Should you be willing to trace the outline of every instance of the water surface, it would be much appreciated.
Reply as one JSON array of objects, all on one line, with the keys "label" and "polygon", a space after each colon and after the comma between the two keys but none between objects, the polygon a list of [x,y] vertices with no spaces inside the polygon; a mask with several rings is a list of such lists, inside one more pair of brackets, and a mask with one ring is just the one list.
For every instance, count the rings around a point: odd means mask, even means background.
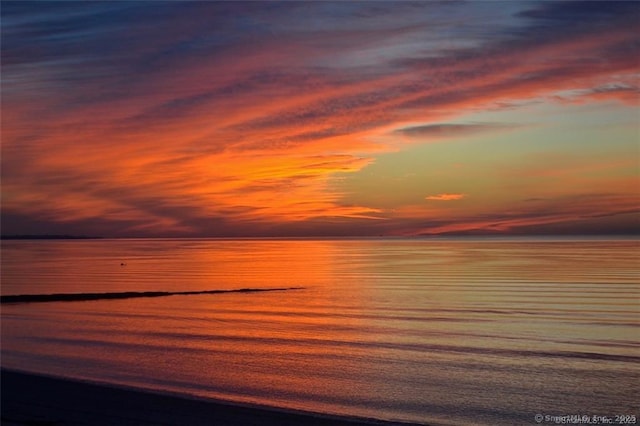
[{"label": "water surface", "polygon": [[2,294],[98,293],[121,292],[192,292],[220,290],[305,287],[294,291],[175,295],[166,297],[2,305],[2,367],[205,397],[332,413],[435,424],[534,424],[534,415],[596,415],[639,414],[640,344],[640,280],[638,274],[639,244],[632,240],[234,240],[169,240],[2,241]]}]

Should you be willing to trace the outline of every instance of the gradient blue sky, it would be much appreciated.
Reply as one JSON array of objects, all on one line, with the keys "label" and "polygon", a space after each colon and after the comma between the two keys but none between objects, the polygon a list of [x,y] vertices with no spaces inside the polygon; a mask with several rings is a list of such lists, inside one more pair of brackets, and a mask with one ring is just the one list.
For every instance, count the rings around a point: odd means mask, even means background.
[{"label": "gradient blue sky", "polygon": [[82,234],[108,236],[236,236],[511,234],[627,234],[639,231],[640,192],[639,151],[640,2],[191,2],[187,1],[21,2],[2,1],[2,234]]}]

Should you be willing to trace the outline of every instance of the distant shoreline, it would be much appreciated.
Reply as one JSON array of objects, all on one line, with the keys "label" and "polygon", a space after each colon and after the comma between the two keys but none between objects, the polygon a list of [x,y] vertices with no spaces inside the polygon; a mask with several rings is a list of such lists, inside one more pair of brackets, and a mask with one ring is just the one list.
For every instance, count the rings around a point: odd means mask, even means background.
[{"label": "distant shoreline", "polygon": [[63,235],[2,235],[0,238],[2,240],[52,240],[63,239],[68,240],[79,239],[83,240],[88,239],[103,239],[103,237],[91,236],[85,236]]},{"label": "distant shoreline", "polygon": [[0,236],[0,240],[201,240],[224,241],[231,240],[262,241],[278,241],[333,240],[337,241],[344,240],[400,240],[423,241],[516,241],[520,240],[541,241],[546,241],[595,240],[640,240],[640,234],[526,234],[445,234],[398,236],[387,235],[357,236],[319,236],[315,235],[303,236],[193,236],[158,236],[148,237],[134,236],[124,237],[120,236],[116,237],[63,235],[4,235]]}]

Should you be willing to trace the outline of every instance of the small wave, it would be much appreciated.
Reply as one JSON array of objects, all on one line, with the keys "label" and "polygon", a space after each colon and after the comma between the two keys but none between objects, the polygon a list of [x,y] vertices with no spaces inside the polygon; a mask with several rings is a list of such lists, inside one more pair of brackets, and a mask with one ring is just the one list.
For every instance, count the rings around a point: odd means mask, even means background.
[{"label": "small wave", "polygon": [[10,303],[14,304],[23,303],[58,302],[81,301],[106,300],[120,299],[141,298],[162,297],[178,295],[194,295],[213,294],[236,293],[252,293],[259,292],[280,291],[297,290],[304,289],[304,287],[288,287],[284,288],[250,288],[223,290],[180,291],[168,292],[162,291],[132,292],[83,293],[34,294],[12,295],[4,295],[0,296],[0,304]]}]

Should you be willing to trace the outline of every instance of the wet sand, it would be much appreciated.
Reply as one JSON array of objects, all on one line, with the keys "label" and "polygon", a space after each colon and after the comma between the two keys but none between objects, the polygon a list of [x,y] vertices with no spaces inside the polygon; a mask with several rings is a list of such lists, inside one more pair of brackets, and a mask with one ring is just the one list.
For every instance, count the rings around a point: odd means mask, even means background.
[{"label": "wet sand", "polygon": [[405,423],[384,422],[371,419],[328,416],[310,413],[189,398],[124,388],[100,385],[11,371],[2,369],[1,374],[1,425],[6,426],[47,426],[70,425],[102,426],[109,425],[167,425],[194,426],[198,425],[233,426],[247,425],[284,426],[310,425],[321,426],[345,426],[372,425],[389,426],[409,425]]}]

